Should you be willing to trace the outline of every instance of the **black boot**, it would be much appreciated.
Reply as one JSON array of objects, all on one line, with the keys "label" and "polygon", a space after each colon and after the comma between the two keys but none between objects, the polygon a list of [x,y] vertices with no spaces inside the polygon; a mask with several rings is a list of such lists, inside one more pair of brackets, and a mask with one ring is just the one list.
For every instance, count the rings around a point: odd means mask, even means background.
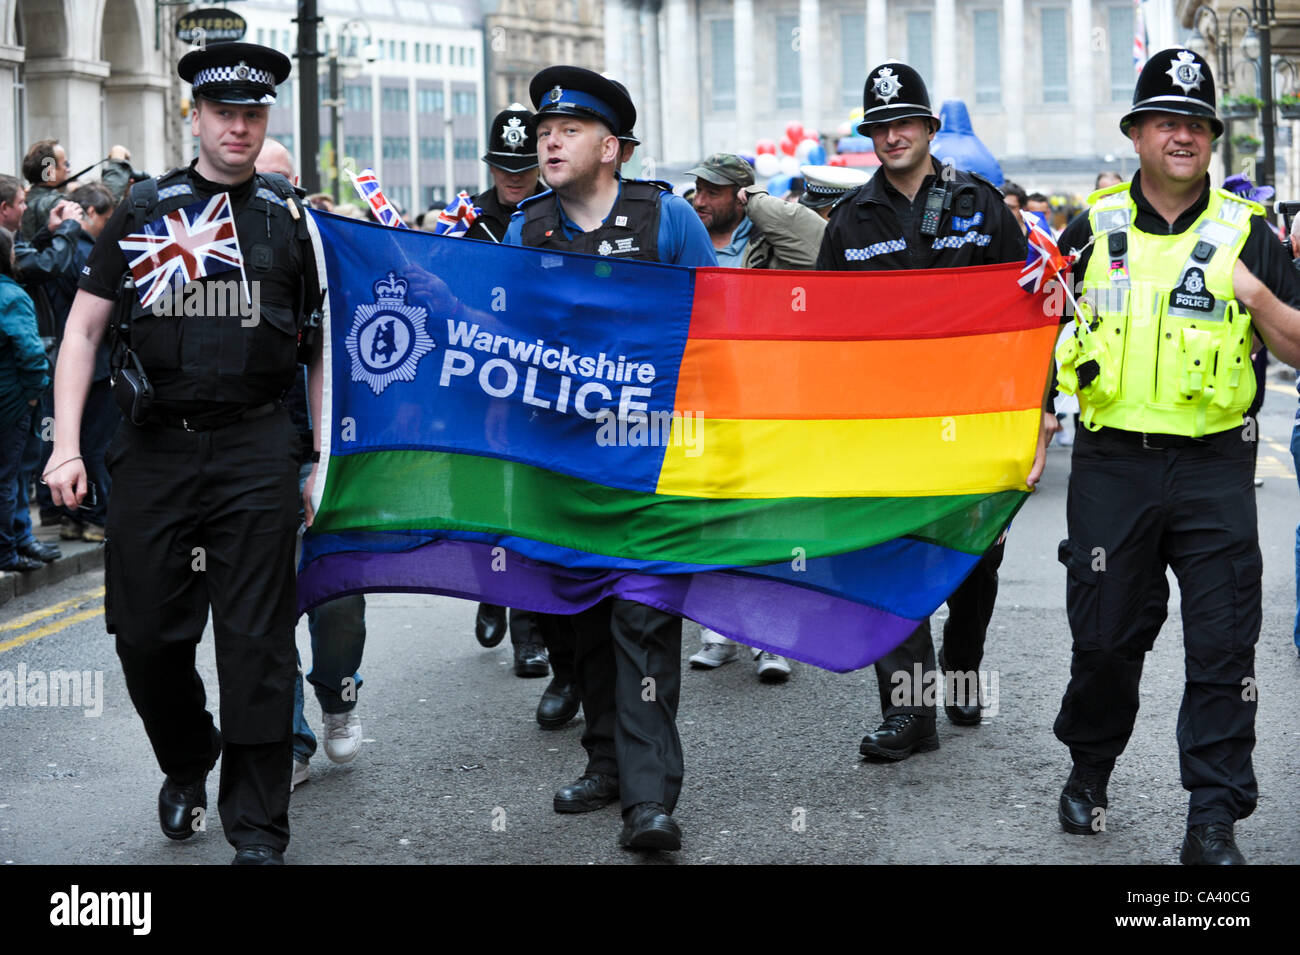
[{"label": "black boot", "polygon": [[1216,822],[1207,824],[1189,827],[1180,854],[1180,861],[1185,865],[1243,865],[1247,862],[1235,843],[1232,823]]},{"label": "black boot", "polygon": [[1068,833],[1079,835],[1093,835],[1105,830],[1105,810],[1109,807],[1106,787],[1111,773],[1075,764],[1060,797],[1058,815],[1062,828]]},{"label": "black boot", "polygon": [[475,627],[475,635],[478,642],[485,648],[491,648],[500,644],[504,639],[507,633],[507,627],[506,608],[495,605],[480,603],[478,609]]},{"label": "black boot", "polygon": [[543,693],[536,712],[536,719],[540,726],[546,729],[556,729],[562,727],[576,716],[580,705],[578,690],[574,682],[564,682],[558,674],[551,682]]}]

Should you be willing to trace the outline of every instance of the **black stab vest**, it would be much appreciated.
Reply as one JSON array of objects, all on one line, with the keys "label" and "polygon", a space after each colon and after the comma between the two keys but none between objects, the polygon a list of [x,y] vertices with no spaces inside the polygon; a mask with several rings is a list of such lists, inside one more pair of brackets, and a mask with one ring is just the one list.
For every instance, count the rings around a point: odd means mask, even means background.
[{"label": "black stab vest", "polygon": [[525,214],[521,237],[525,246],[653,261],[658,261],[657,246],[660,212],[660,196],[666,189],[662,183],[623,179],[619,197],[602,225],[593,231],[582,233],[570,240],[565,237],[561,223],[557,197],[552,191],[524,201],[519,207]]},{"label": "black stab vest", "polygon": [[[131,314],[130,341],[155,389],[155,407],[163,411],[194,408],[196,403],[257,405],[280,398],[293,384],[297,366],[297,343],[303,304],[305,212],[284,178],[258,175],[243,207],[232,209],[247,281],[258,283],[258,311],[250,313],[247,298],[241,310],[231,294],[245,295],[238,268],[198,279],[204,290],[201,300],[190,287],[177,296],[175,285],[163,315],[141,305],[136,295]],[[137,183],[126,200],[135,206],[126,221],[126,232],[139,231],[143,224],[204,199],[192,184],[185,167],[158,178],[153,198],[153,183]],[[300,219],[294,220],[287,203],[297,202]]]}]

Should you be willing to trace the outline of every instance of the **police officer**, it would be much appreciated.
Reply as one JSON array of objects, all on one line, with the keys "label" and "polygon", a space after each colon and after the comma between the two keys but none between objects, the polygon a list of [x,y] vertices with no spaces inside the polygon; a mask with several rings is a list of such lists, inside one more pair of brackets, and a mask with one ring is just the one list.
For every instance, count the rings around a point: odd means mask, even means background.
[{"label": "police officer", "polygon": [[[844,196],[831,212],[816,264],[819,270],[878,270],[948,268],[1025,260],[1027,243],[997,188],[977,175],[942,166],[930,155],[930,143],[939,127],[922,76],[906,64],[890,61],[870,71],[864,87],[864,115],[858,130],[871,138],[881,165],[870,181]],[[913,686],[912,693],[899,700],[895,691],[912,683],[916,665],[931,679],[936,679],[935,657],[928,618],[898,647],[875,664],[884,723],[861,741],[860,751],[864,756],[893,760],[938,748],[935,707],[922,705],[923,687]],[[944,645],[938,661],[941,670],[973,671],[978,668],[997,591],[997,571],[1004,553],[1001,540],[992,546],[948,602],[950,613],[944,627]],[[944,700],[947,717],[957,725],[979,725],[980,700]],[[1041,455],[1027,481],[1036,483],[1042,465]],[[1044,428],[1058,426],[1054,415],[1044,415]],[[894,679],[901,671],[907,680]]]},{"label": "police officer", "polygon": [[494,117],[488,131],[489,148],[481,160],[489,167],[494,186],[472,198],[472,203],[483,211],[467,233],[466,237],[499,242],[503,239],[511,217],[524,199],[546,191],[539,181],[535,115],[521,104],[515,102]]},{"label": "police officer", "polygon": [[[136,185],[104,228],[87,265],[68,322],[56,378],[56,432],[48,478],[56,503],[75,508],[88,491],[77,439],[96,346],[108,328],[120,296],[122,370],[115,377],[114,393],[126,415],[106,455],[114,486],[108,517],[106,553],[106,623],[116,642],[128,689],[166,777],[159,795],[160,825],[169,839],[186,839],[203,826],[207,773],[223,757],[218,804],[225,835],[236,848],[236,864],[281,864],[288,841],[296,604],[293,558],[298,521],[296,433],[280,400],[294,381],[298,348],[297,316],[313,309],[320,292],[307,216],[287,179],[254,173],[276,87],[290,75],[290,61],[274,49],[229,42],[190,52],[179,61],[178,75],[193,85],[192,133],[198,138],[198,157],[188,166]],[[223,193],[230,203],[243,264],[224,272],[207,259],[207,274],[171,286],[147,309],[141,303],[144,272],[161,264],[166,248],[141,265],[141,293],[123,286],[129,263],[119,242],[127,236],[185,230]],[[220,732],[205,707],[205,691],[193,662],[211,608],[220,692]]]},{"label": "police officer", "polygon": [[1167,49],[1152,56],[1139,75],[1131,108],[1120,122],[1141,162],[1133,180],[1096,191],[1060,238],[1062,251],[1082,250],[1073,274],[1083,284],[1076,333],[1058,346],[1061,390],[1079,395],[1082,424],[1075,441],[1067,502],[1068,536],[1058,553],[1067,570],[1067,609],[1073,637],[1071,676],[1054,729],[1070,750],[1074,766],[1060,798],[1059,819],[1065,831],[1088,836],[1104,828],[1108,777],[1134,726],[1143,661],[1167,615],[1166,567],[1172,565],[1181,589],[1186,681],[1177,727],[1182,783],[1190,794],[1183,863],[1243,863],[1234,839],[1234,823],[1254,811],[1258,790],[1250,759],[1255,739],[1254,650],[1261,623],[1261,563],[1253,482],[1254,421],[1242,421],[1256,388],[1250,360],[1254,332],[1285,362],[1300,360],[1300,282],[1258,204],[1210,186],[1208,172],[1214,141],[1224,130],[1215,112],[1214,82],[1205,59],[1186,49]]},{"label": "police officer", "polygon": [[[680,849],[680,829],[671,815],[680,791],[683,770],[682,753],[675,721],[680,682],[681,619],[624,599],[610,599],[568,620],[575,637],[575,671],[587,723],[582,742],[590,758],[581,779],[555,794],[556,812],[587,812],[620,799],[624,823],[619,843],[633,849]],[[538,112],[539,160],[551,191],[525,201],[510,222],[507,243],[688,265],[716,265],[709,238],[691,207],[662,184],[618,178],[617,167],[623,154],[619,134],[633,130],[636,112],[629,96],[614,82],[592,71],[570,66],[544,68],[530,82],[530,93]],[[654,679],[654,699],[643,700],[643,680]]]}]

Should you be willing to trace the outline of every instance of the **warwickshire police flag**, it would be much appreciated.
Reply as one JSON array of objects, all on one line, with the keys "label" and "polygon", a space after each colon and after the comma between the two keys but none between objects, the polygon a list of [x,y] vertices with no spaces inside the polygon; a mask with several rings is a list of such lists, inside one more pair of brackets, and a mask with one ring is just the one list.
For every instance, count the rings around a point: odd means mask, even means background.
[{"label": "warwickshire police flag", "polygon": [[399,213],[382,192],[373,168],[366,168],[359,175],[347,170],[357,192],[367,203],[381,224],[389,227],[408,228],[401,218]]},{"label": "warwickshire police flag", "polygon": [[[572,614],[613,595],[688,617],[744,643],[837,671],[866,666],[905,639],[964,579],[1026,498],[1057,317],[1016,285],[1021,263],[924,272],[790,273],[674,265],[488,243],[448,242],[429,234],[313,212],[321,235],[329,295],[325,314],[321,455],[297,592],[302,610],[344,594],[372,591],[433,592],[540,612]],[[967,369],[960,375],[931,375],[935,367]],[[846,310],[847,299],[876,304]]]},{"label": "warwickshire police flag", "polygon": [[129,234],[119,241],[134,280],[137,294],[143,306],[149,307],[174,283],[186,283],[208,276],[235,269],[244,269],[228,193],[220,192],[207,201],[200,200],[145,224],[142,232]]}]

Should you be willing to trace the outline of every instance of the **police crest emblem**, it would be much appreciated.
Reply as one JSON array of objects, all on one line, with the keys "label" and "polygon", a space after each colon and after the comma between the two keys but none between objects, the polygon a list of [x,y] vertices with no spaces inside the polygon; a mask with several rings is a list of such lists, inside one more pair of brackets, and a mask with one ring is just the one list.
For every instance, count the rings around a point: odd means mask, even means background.
[{"label": "police crest emblem", "polygon": [[523,147],[528,135],[527,131],[519,117],[511,117],[506,125],[502,127],[501,134],[504,145],[508,148],[516,151]]},{"label": "police crest emblem", "polygon": [[1185,95],[1198,88],[1202,82],[1201,67],[1191,52],[1184,50],[1177,53],[1177,59],[1171,63],[1170,69],[1166,71],[1170,78],[1172,84],[1181,87]]},{"label": "police crest emblem", "polygon": [[552,103],[557,103],[563,98],[563,91],[561,86],[557,85],[549,92],[549,101]]},{"label": "police crest emblem", "polygon": [[344,342],[351,358],[351,380],[366,383],[377,397],[394,381],[414,381],[419,360],[437,346],[424,327],[428,312],[423,307],[410,304],[406,301],[408,283],[391,271],[374,285],[375,302],[361,305],[355,310],[351,329]]},{"label": "police crest emblem", "polygon": [[877,98],[883,103],[888,104],[892,99],[897,97],[901,90],[901,81],[888,66],[880,69],[873,82],[873,90]]}]

